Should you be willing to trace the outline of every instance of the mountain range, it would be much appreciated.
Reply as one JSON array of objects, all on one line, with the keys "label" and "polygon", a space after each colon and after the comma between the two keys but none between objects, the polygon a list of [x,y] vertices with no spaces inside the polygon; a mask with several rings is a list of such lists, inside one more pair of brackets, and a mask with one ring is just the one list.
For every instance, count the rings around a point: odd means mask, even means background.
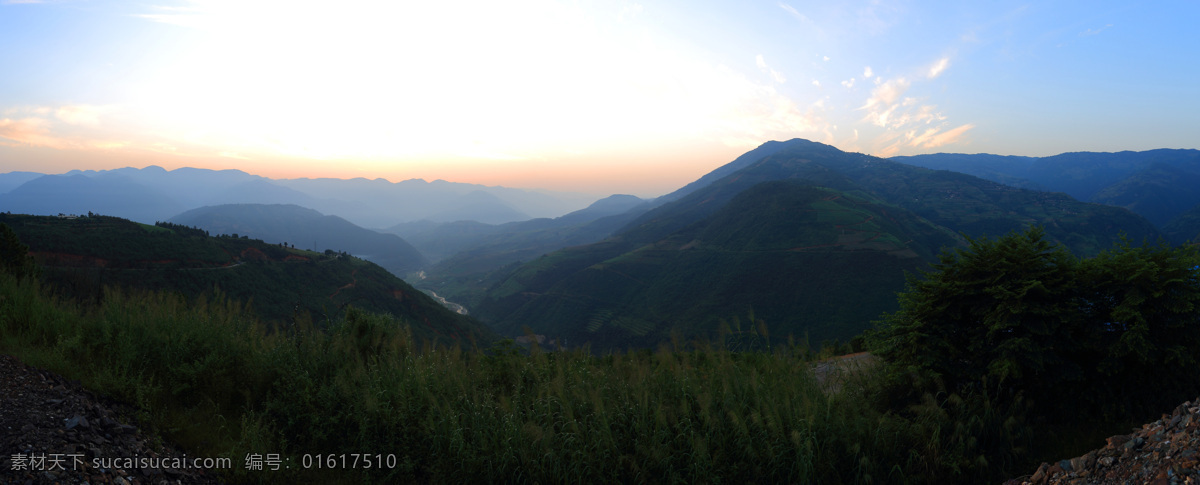
[{"label": "mountain range", "polygon": [[[1200,204],[1200,167],[1200,149],[1159,149],[1140,152],[1127,151],[1111,153],[1076,152],[1047,157],[1023,157],[982,154],[937,154],[895,157],[890,160],[913,165],[968,174],[1017,187],[1065,193],[1079,200],[1123,207],[1143,216],[1162,230],[1188,211]],[[1200,232],[1200,227],[1192,226],[1186,230],[1172,231],[1172,242],[1179,243],[1196,239]]]},{"label": "mountain range", "polygon": [[762,326],[775,342],[806,336],[812,341],[846,340],[869,327],[881,313],[895,309],[895,293],[904,288],[905,274],[920,271],[943,249],[962,244],[962,237],[998,236],[1036,223],[1045,226],[1048,235],[1078,254],[1092,255],[1113,245],[1123,233],[1134,241],[1154,240],[1161,234],[1150,222],[1124,208],[1080,202],[1067,195],[1012,187],[964,174],[917,167],[802,140],[769,143],[713,172],[719,175],[685,187],[639,215],[604,241],[559,250],[490,276],[491,285],[481,294],[446,292],[445,297],[470,303],[474,314],[502,333],[515,334],[527,329],[576,344],[590,343],[597,348],[658,345],[676,334],[688,338],[714,339],[743,321]]},{"label": "mountain range", "polygon": [[363,227],[383,228],[404,222],[424,220],[439,222],[470,220],[494,224],[524,220],[534,217],[556,217],[586,206],[597,198],[586,194],[528,190],[470,184],[414,179],[393,183],[383,179],[271,179],[236,170],[216,170],[185,168],[170,170],[151,165],[143,169],[129,168],[100,171],[76,171],[55,175],[20,172],[0,174],[0,207],[12,212],[43,215],[96,213],[126,218],[144,223],[166,220],[188,210],[204,206],[232,204],[294,204],[329,214],[335,214]]},{"label": "mountain range", "polygon": [[847,341],[896,306],[895,293],[904,289],[906,274],[919,274],[943,250],[962,246],[966,237],[999,236],[1035,224],[1043,226],[1048,237],[1081,256],[1095,255],[1125,236],[1135,244],[1165,236],[1178,243],[1197,239],[1200,229],[1200,150],[1105,153],[1071,153],[1045,158],[944,154],[883,159],[801,139],[767,142],[673,192],[651,200],[622,194],[596,200],[577,195],[417,180],[269,179],[234,170],[144,168],[48,175],[25,172],[0,173],[0,210],[49,214],[118,213],[140,221],[170,221],[175,229],[197,228],[213,234],[246,236],[272,244],[369,259],[420,288],[470,308],[471,314],[502,334],[516,335],[531,331],[575,345],[590,343],[595,349],[658,345],[673,338],[722,339],[769,335],[763,342],[779,345],[789,337]]}]

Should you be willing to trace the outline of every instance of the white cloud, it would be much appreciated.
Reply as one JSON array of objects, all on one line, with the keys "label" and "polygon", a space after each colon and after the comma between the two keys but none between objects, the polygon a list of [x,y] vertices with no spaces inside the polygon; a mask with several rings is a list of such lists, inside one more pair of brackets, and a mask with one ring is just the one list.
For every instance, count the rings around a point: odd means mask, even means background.
[{"label": "white cloud", "polygon": [[55,116],[60,120],[69,124],[76,125],[86,125],[93,126],[99,124],[99,116],[102,109],[94,106],[80,105],[71,105],[58,108],[55,112]]},{"label": "white cloud", "polygon": [[812,83],[812,85],[818,88],[822,87],[819,81],[820,80],[813,79],[811,83]]},{"label": "white cloud", "polygon": [[863,77],[866,78],[871,78],[873,75],[873,71],[871,67],[867,65],[864,69]]},{"label": "white cloud", "polygon": [[767,65],[762,55],[758,54],[756,57],[756,66],[765,73],[769,74],[774,81],[781,84],[785,83],[786,79],[784,75]]},{"label": "white cloud", "polygon": [[949,64],[949,57],[943,57],[933,64],[930,68],[928,72],[928,78],[933,79],[937,77],[945,71]]},{"label": "white cloud", "polygon": [[851,78],[849,79],[841,82],[841,85],[849,89],[854,87],[856,80],[855,78]]},{"label": "white cloud", "polygon": [[893,105],[897,99],[899,99],[910,86],[910,82],[903,78],[898,78],[881,84],[872,90],[871,95],[860,109],[865,109],[870,110]]},{"label": "white cloud", "polygon": [[830,57],[828,56],[823,56],[823,61],[827,61],[826,62],[830,60]]}]

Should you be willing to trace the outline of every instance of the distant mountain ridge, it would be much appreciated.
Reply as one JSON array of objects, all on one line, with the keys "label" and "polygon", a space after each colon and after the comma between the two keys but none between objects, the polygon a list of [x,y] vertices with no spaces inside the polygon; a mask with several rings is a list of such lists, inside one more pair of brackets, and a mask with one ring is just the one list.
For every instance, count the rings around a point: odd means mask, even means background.
[{"label": "distant mountain ridge", "polygon": [[364,227],[383,228],[403,222],[427,219],[440,222],[471,220],[495,224],[529,219],[533,217],[556,217],[584,207],[595,200],[594,196],[565,192],[551,192],[415,179],[394,183],[381,179],[271,179],[236,170],[214,170],[191,168],[167,170],[157,166],[149,166],[141,169],[127,168],[99,171],[72,171],[62,175],[52,175],[17,172],[0,175],[0,209],[23,213],[50,215],[61,213],[80,214],[89,212],[125,217],[145,223],[166,220],[186,210],[204,206],[238,203],[270,203],[293,204],[340,216]]},{"label": "distant mountain ridge", "polygon": [[230,204],[197,208],[172,217],[169,222],[202,229],[214,234],[234,234],[245,235],[271,243],[287,243],[295,247],[322,252],[329,249],[350,254],[371,261],[399,276],[422,268],[430,262],[415,248],[399,236],[372,231],[359,227],[340,217],[322,214],[317,211],[290,204]]},{"label": "distant mountain ridge", "polygon": [[1014,186],[1065,193],[1079,200],[1125,207],[1145,217],[1158,227],[1163,228],[1190,208],[1200,203],[1200,193],[1195,189],[1200,183],[1200,149],[1157,149],[1139,152],[1127,151],[1112,153],[1090,152],[1075,152],[1046,157],[1009,157],[987,154],[937,154],[893,157],[889,160],[922,167],[959,172]]}]

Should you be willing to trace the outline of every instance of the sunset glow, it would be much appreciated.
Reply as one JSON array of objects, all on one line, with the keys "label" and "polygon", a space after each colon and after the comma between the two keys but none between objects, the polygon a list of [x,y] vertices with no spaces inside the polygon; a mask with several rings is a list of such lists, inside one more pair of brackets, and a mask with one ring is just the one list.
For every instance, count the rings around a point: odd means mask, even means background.
[{"label": "sunset glow", "polygon": [[1109,2],[1050,6],[1004,2],[948,8],[926,2],[867,1],[850,3],[759,2],[700,5],[693,2],[567,2],[536,0],[509,2],[349,2],[186,0],[111,2],[0,1],[0,169],[48,172],[138,166],[233,168],[271,177],[424,178],[507,186],[656,196],[678,187],[766,141],[801,137],[879,156],[948,152],[1048,155],[1069,151],[1108,151],[1195,147],[1200,98],[1194,94],[1200,36],[1186,21],[1200,12],[1196,2],[1131,5]]}]

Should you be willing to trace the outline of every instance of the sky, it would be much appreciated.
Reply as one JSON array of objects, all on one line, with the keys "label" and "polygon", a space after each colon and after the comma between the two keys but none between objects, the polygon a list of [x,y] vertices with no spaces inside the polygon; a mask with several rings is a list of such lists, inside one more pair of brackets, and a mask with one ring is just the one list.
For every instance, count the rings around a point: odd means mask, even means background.
[{"label": "sky", "polygon": [[1200,148],[1200,1],[1105,2],[773,1],[643,0],[370,1],[240,0],[0,0],[0,170],[51,173],[147,166],[237,169],[274,178],[318,177],[444,180],[514,187],[657,196],[672,191],[768,140],[809,139],[850,151],[886,156],[944,152],[1042,156],[1066,152]]}]

